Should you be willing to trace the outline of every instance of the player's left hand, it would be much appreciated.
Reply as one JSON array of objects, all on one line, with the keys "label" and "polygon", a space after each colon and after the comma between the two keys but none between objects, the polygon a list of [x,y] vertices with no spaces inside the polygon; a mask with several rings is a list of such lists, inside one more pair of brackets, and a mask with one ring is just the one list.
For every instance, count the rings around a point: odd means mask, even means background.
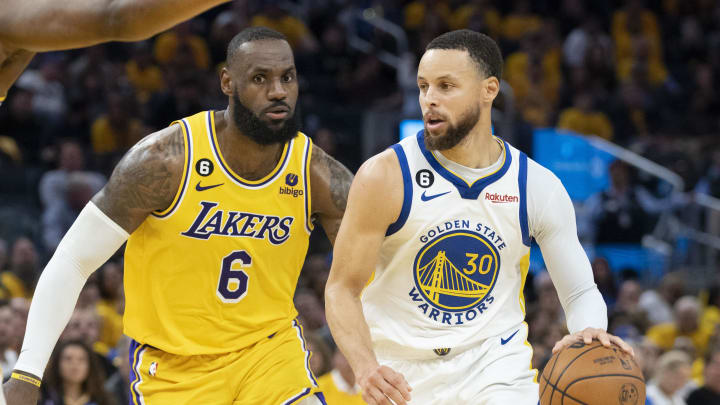
[{"label": "player's left hand", "polygon": [[554,354],[576,342],[582,341],[586,344],[591,344],[593,339],[599,340],[604,347],[610,348],[612,343],[620,347],[622,351],[629,354],[634,358],[634,352],[631,346],[630,346],[619,337],[608,333],[605,330],[596,328],[587,328],[573,334],[569,334],[564,337],[553,346],[552,353]]}]

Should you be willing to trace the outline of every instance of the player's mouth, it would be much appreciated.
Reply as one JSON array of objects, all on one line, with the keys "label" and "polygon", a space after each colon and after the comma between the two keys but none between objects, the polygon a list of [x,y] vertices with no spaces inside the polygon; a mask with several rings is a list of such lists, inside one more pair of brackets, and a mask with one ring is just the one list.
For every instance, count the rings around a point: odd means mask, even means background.
[{"label": "player's mouth", "polygon": [[272,107],[265,112],[265,115],[272,120],[279,120],[284,119],[288,117],[290,112],[288,108],[284,107]]},{"label": "player's mouth", "polygon": [[442,128],[448,124],[445,120],[438,116],[430,116],[425,118],[425,125],[428,130],[431,131],[437,130]]}]

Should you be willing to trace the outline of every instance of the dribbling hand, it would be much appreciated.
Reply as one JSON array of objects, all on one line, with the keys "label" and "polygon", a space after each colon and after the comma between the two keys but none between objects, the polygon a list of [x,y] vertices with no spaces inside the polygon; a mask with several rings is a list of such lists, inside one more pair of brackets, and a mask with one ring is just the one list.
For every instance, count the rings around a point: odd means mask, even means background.
[{"label": "dribbling hand", "polygon": [[407,405],[407,401],[411,399],[410,394],[411,388],[405,379],[403,375],[386,366],[378,366],[358,377],[358,384],[361,388],[363,400],[370,405]]},{"label": "dribbling hand", "polygon": [[609,334],[605,330],[596,328],[587,328],[573,334],[568,334],[555,344],[552,350],[553,355],[554,354],[576,342],[582,341],[586,344],[591,344],[593,339],[597,339],[604,347],[609,348],[614,344],[620,347],[622,351],[629,354],[634,358],[634,352],[632,348],[619,337]]}]

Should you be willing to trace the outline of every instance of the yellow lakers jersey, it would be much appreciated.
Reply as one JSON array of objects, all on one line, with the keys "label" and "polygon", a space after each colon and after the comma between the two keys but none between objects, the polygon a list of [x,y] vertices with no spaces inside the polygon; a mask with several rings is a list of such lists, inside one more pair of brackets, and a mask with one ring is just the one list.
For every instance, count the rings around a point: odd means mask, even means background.
[{"label": "yellow lakers jersey", "polygon": [[249,181],[234,173],[220,151],[212,110],[172,123],[181,127],[185,138],[185,166],[180,188],[170,208],[149,216],[129,238],[126,249],[124,278],[126,301],[124,332],[137,341],[171,353],[185,355],[225,353],[246,347],[288,325],[297,314],[293,302],[294,292],[307,249],[311,225],[309,165],[312,147],[311,140],[301,133],[285,144],[280,160],[270,174],[258,181]]}]

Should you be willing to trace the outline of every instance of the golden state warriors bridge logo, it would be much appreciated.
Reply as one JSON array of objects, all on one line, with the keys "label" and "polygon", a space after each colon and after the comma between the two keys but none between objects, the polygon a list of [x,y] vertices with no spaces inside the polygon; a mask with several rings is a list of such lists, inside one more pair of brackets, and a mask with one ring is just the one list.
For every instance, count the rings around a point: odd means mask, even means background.
[{"label": "golden state warriors bridge logo", "polygon": [[491,293],[496,282],[500,265],[500,257],[497,248],[484,235],[468,230],[459,230],[445,233],[428,242],[419,252],[414,263],[414,275],[415,287],[410,293],[411,300],[419,302],[426,301],[418,307],[430,318],[449,325],[458,325],[474,319],[485,310],[494,300]]}]

